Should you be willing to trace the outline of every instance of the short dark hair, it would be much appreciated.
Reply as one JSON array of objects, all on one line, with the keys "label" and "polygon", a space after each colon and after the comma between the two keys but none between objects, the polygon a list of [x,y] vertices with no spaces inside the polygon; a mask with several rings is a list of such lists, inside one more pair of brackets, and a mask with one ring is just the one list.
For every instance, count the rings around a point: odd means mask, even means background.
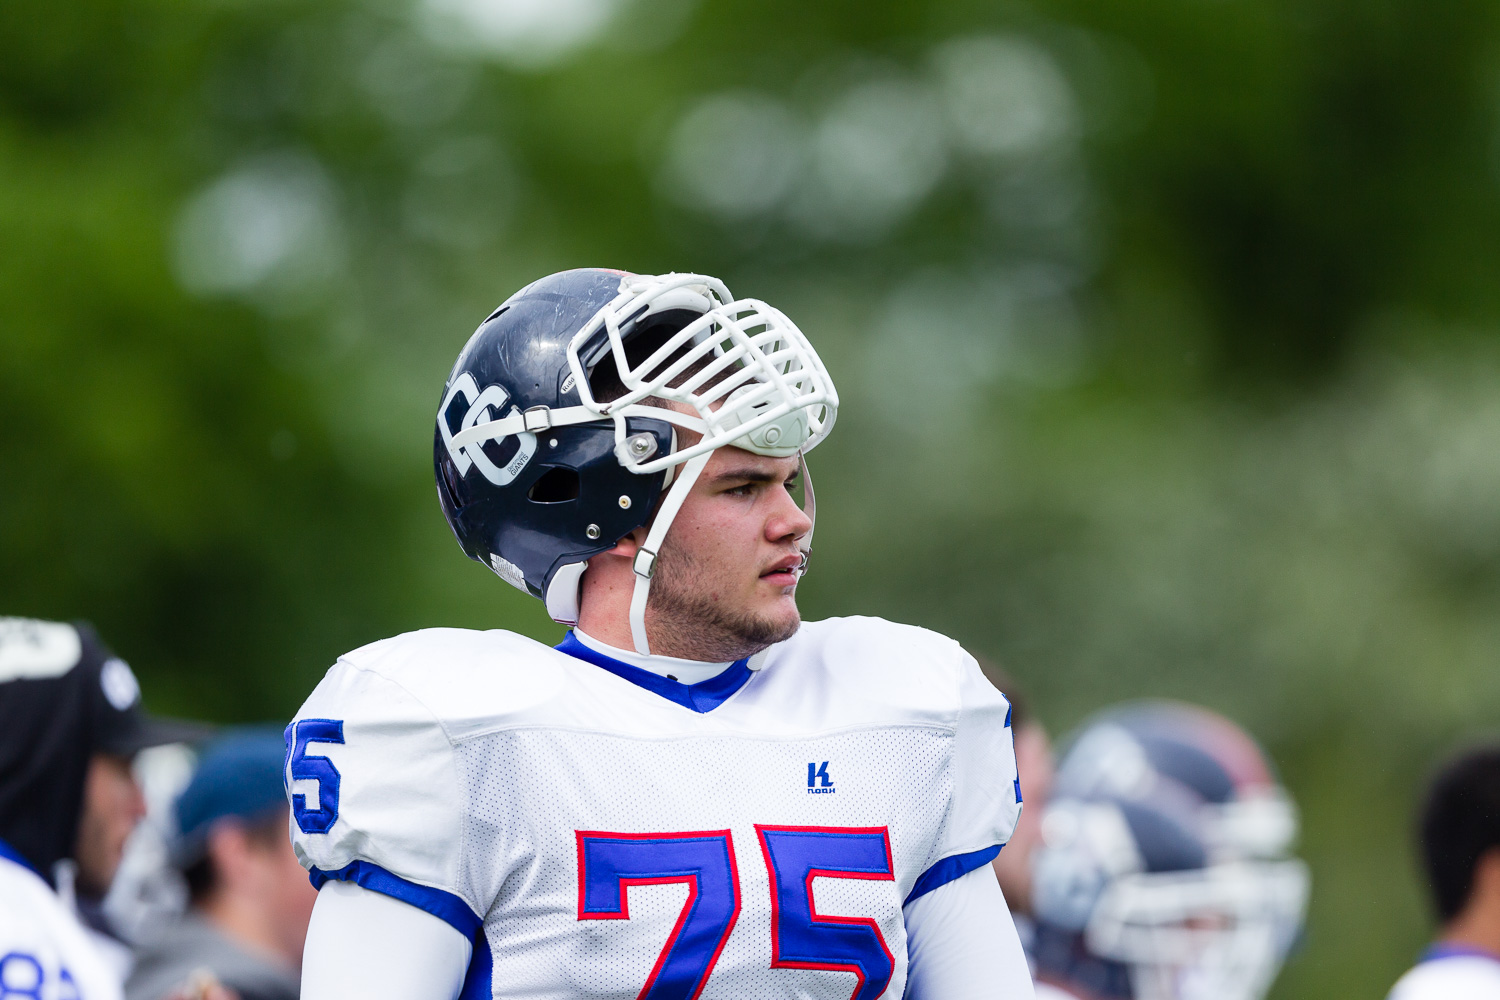
[{"label": "short dark hair", "polygon": [[1465,751],[1443,765],[1430,783],[1420,818],[1420,841],[1424,861],[1440,919],[1447,923],[1459,914],[1470,898],[1475,868],[1483,853],[1500,845],[1500,745],[1489,745]]}]

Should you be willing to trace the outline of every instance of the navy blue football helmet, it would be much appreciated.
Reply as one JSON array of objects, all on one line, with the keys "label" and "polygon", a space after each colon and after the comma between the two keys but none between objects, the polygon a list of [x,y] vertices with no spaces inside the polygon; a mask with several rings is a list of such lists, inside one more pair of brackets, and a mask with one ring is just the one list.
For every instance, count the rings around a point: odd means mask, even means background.
[{"label": "navy blue football helmet", "polygon": [[[757,300],[734,300],[718,279],[690,274],[644,276],[603,269],[578,269],[547,276],[521,289],[487,317],[462,350],[444,388],[436,423],[434,462],[438,494],[447,520],[464,551],[518,588],[544,600],[551,617],[567,624],[576,623],[579,582],[587,561],[636,528],[652,525],[635,565],[637,580],[631,620],[637,648],[645,653],[644,606],[657,551],[676,511],[713,450],[726,444],[780,457],[806,453],[832,428],[838,400],[831,380],[810,344],[783,314]],[[698,438],[688,447],[678,448],[677,427],[693,430]]]},{"label": "navy blue football helmet", "polygon": [[1307,866],[1289,854],[1296,817],[1260,749],[1242,729],[1213,712],[1175,702],[1142,702],[1106,710],[1084,725],[1063,754],[1041,824],[1042,843],[1033,856],[1034,953],[1040,979],[1096,996],[1149,1000],[1257,1000],[1264,996],[1300,930],[1308,889]]},{"label": "navy blue football helmet", "polygon": [[1297,812],[1268,757],[1245,731],[1226,718],[1201,707],[1167,700],[1141,700],[1114,706],[1092,717],[1066,746],[1054,780],[1054,795],[1112,795],[1127,799],[1166,795],[1193,803],[1197,821],[1215,858],[1284,856],[1292,847],[1298,826]]}]

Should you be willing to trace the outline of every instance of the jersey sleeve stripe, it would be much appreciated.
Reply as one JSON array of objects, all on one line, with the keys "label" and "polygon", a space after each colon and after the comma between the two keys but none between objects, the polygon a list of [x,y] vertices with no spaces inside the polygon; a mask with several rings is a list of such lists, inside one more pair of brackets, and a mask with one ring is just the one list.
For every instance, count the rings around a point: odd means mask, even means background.
[{"label": "jersey sleeve stripe", "polygon": [[493,992],[493,957],[490,944],[486,935],[482,930],[474,939],[470,963],[457,1000],[492,1000]]},{"label": "jersey sleeve stripe", "polygon": [[308,871],[313,888],[320,888],[330,880],[352,882],[365,888],[406,902],[447,922],[468,939],[473,939],[482,925],[482,920],[460,897],[447,891],[410,882],[371,862],[358,860],[335,870],[327,871],[314,867]]},{"label": "jersey sleeve stripe", "polygon": [[920,897],[989,863],[998,855],[1003,845],[993,846],[965,854],[950,856],[937,862],[926,870],[916,881],[902,905],[907,906]]}]

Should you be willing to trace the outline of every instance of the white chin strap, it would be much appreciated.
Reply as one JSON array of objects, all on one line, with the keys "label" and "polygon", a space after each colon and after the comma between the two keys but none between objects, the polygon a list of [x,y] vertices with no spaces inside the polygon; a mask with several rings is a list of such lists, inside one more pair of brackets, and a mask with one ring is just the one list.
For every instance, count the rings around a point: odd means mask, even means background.
[{"label": "white chin strap", "polygon": [[[645,618],[651,580],[655,573],[660,547],[676,515],[713,453],[705,452],[683,463],[633,562],[635,578],[629,617],[635,651],[643,656],[651,655],[646,629]],[[815,524],[815,501],[811,478],[804,455],[798,455],[805,496],[805,513]],[[799,578],[807,571],[814,528],[812,524],[800,544],[803,559],[796,571]]]}]

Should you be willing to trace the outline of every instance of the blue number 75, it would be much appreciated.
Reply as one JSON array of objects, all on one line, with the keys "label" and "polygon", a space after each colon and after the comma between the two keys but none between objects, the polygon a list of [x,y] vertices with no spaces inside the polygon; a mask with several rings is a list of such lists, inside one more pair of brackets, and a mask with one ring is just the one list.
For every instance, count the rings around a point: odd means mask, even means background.
[{"label": "blue number 75", "polygon": [[[633,885],[684,882],[688,887],[687,900],[636,1000],[695,1000],[703,990],[741,910],[738,878],[730,830],[688,833],[616,833],[577,831],[580,920],[629,919],[627,891]],[[812,895],[815,877],[894,881],[888,828],[811,827],[755,825],[772,883],[771,967],[852,973],[857,981],[850,1000],[874,1000],[884,994],[893,975],[896,962],[875,919],[818,914]]]}]

